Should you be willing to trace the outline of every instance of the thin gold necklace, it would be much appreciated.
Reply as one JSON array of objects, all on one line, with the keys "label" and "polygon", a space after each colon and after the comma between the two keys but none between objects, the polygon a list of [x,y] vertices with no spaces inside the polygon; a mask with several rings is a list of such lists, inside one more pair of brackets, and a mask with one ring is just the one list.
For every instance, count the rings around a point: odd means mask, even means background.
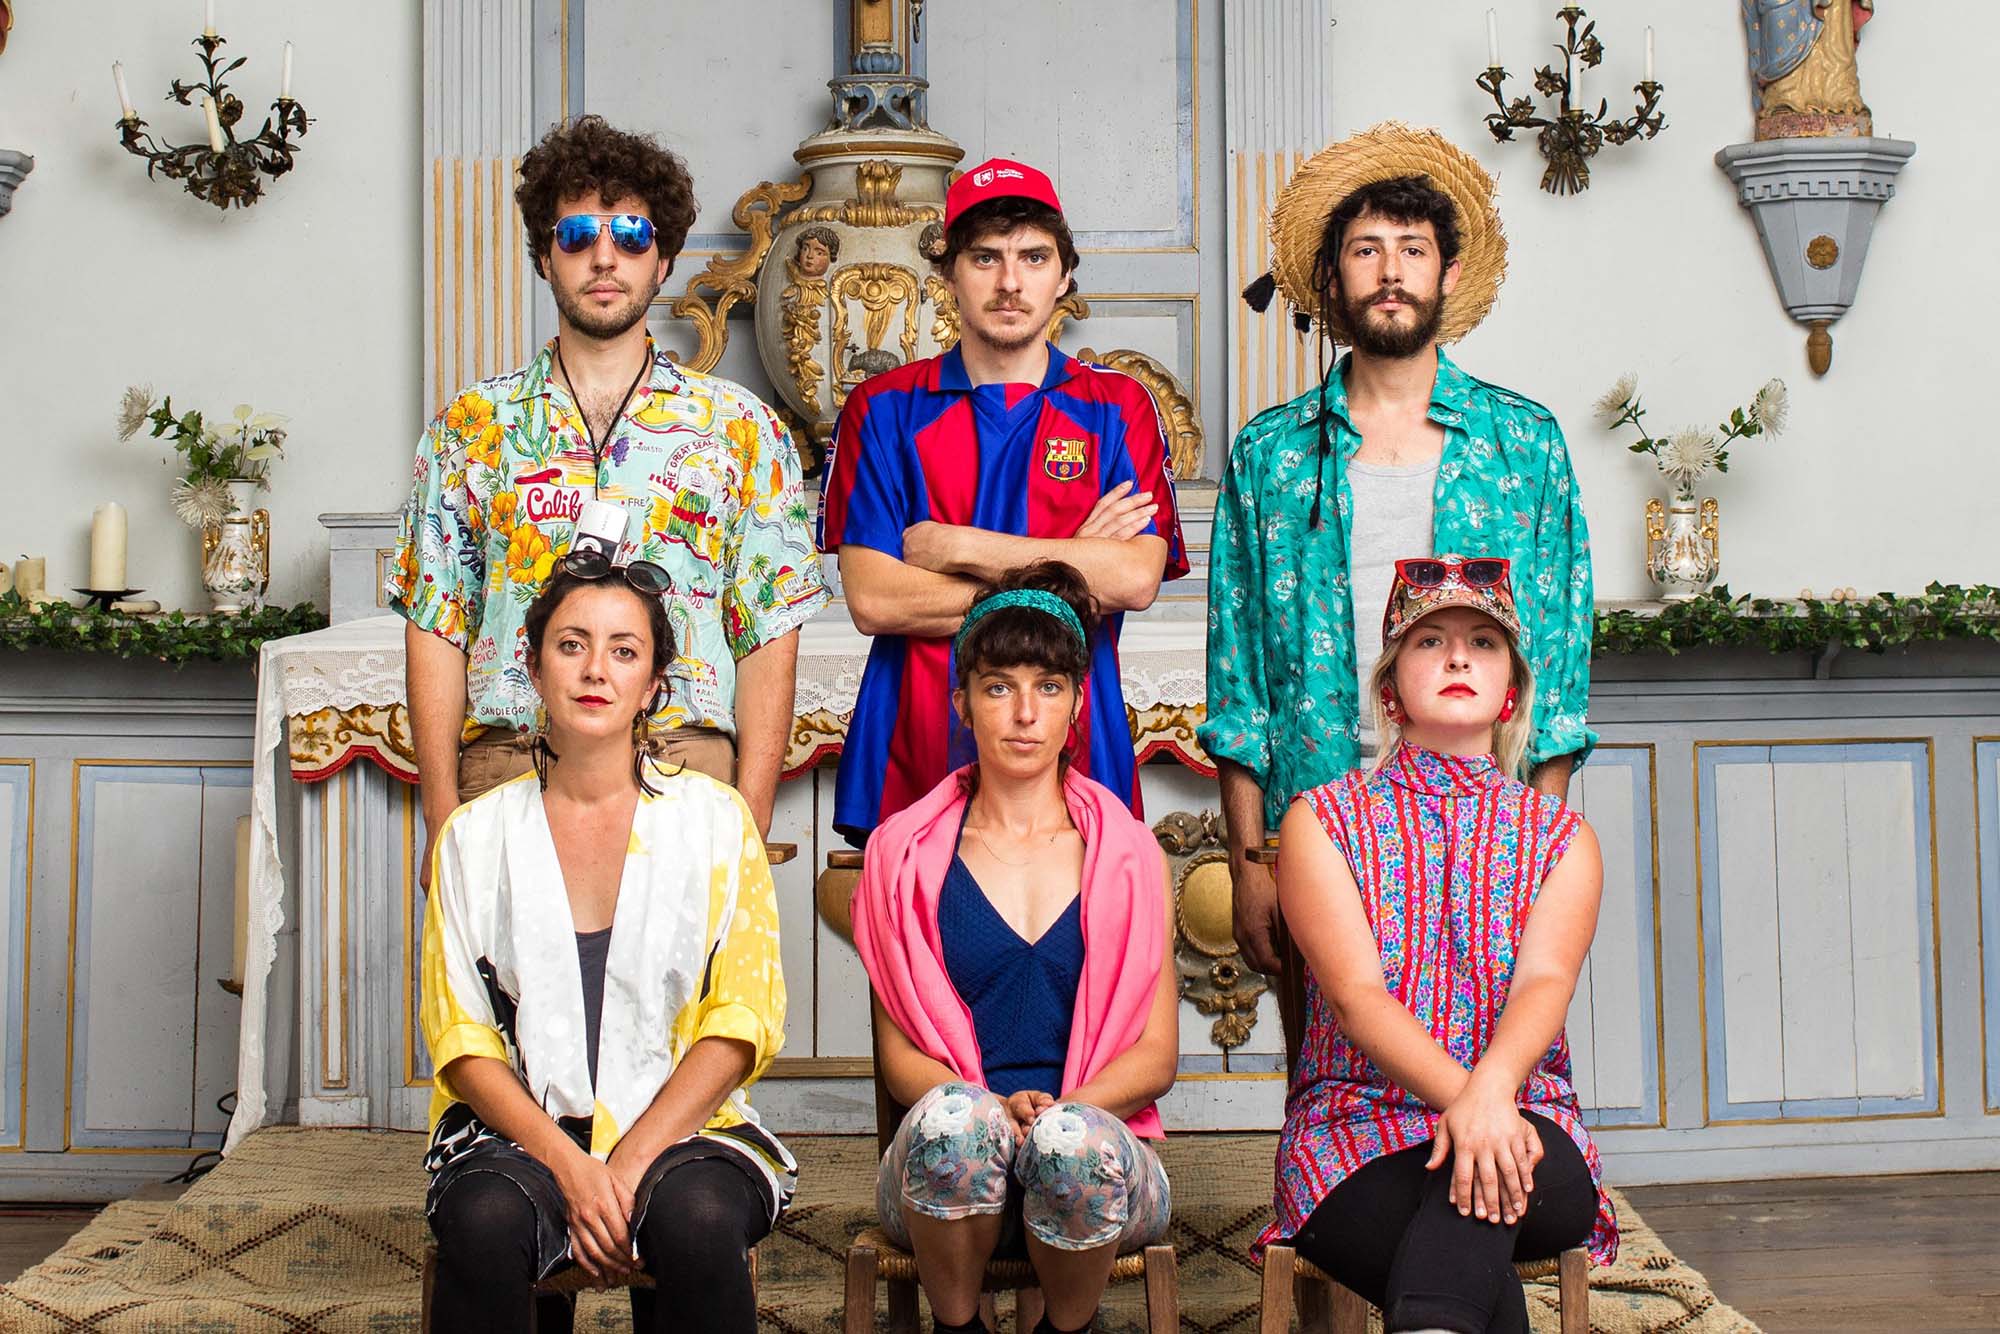
[{"label": "thin gold necklace", "polygon": [[[972,831],[990,856],[1004,865],[1018,869],[1032,865],[1035,860],[1033,854],[1023,861],[1014,861],[1002,856],[997,852],[980,827],[971,825]],[[1050,833],[1046,842],[1047,847],[1052,845],[1063,830],[1058,829]]]}]

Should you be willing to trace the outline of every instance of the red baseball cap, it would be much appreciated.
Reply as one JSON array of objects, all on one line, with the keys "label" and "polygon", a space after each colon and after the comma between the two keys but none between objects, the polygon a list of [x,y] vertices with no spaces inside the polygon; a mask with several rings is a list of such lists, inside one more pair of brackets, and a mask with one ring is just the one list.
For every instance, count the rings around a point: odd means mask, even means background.
[{"label": "red baseball cap", "polygon": [[993,157],[964,173],[948,187],[943,225],[948,230],[960,215],[973,206],[998,198],[1022,197],[1038,201],[1061,213],[1062,207],[1049,176],[1021,162]]}]

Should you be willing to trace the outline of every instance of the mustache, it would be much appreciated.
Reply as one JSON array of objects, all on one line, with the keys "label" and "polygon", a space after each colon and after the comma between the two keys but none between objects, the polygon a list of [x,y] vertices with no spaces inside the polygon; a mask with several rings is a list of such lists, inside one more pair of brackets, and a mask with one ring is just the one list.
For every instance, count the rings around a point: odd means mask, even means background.
[{"label": "mustache", "polygon": [[983,310],[993,312],[1008,310],[1027,313],[1028,308],[1016,302],[1005,300],[996,300],[985,303]]},{"label": "mustache", "polygon": [[1379,292],[1369,300],[1369,305],[1378,305],[1391,300],[1414,307],[1425,305],[1405,289],[1396,288],[1383,292]]}]

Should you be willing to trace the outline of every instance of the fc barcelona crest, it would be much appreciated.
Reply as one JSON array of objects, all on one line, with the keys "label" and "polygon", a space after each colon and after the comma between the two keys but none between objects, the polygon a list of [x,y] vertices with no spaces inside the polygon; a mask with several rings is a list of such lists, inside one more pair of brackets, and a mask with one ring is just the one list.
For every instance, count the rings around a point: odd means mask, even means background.
[{"label": "fc barcelona crest", "polygon": [[1083,475],[1087,459],[1087,439],[1048,438],[1044,443],[1044,471],[1055,480],[1066,482],[1075,480]]}]

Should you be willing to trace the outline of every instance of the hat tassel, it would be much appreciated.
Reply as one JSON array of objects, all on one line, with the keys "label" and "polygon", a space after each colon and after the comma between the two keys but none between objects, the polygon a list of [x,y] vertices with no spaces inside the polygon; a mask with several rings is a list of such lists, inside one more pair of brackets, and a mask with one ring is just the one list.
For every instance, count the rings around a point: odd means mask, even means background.
[{"label": "hat tassel", "polygon": [[1268,272],[1254,280],[1243,289],[1242,294],[1243,298],[1253,311],[1261,314],[1267,311],[1276,293],[1276,280],[1273,272]]}]

